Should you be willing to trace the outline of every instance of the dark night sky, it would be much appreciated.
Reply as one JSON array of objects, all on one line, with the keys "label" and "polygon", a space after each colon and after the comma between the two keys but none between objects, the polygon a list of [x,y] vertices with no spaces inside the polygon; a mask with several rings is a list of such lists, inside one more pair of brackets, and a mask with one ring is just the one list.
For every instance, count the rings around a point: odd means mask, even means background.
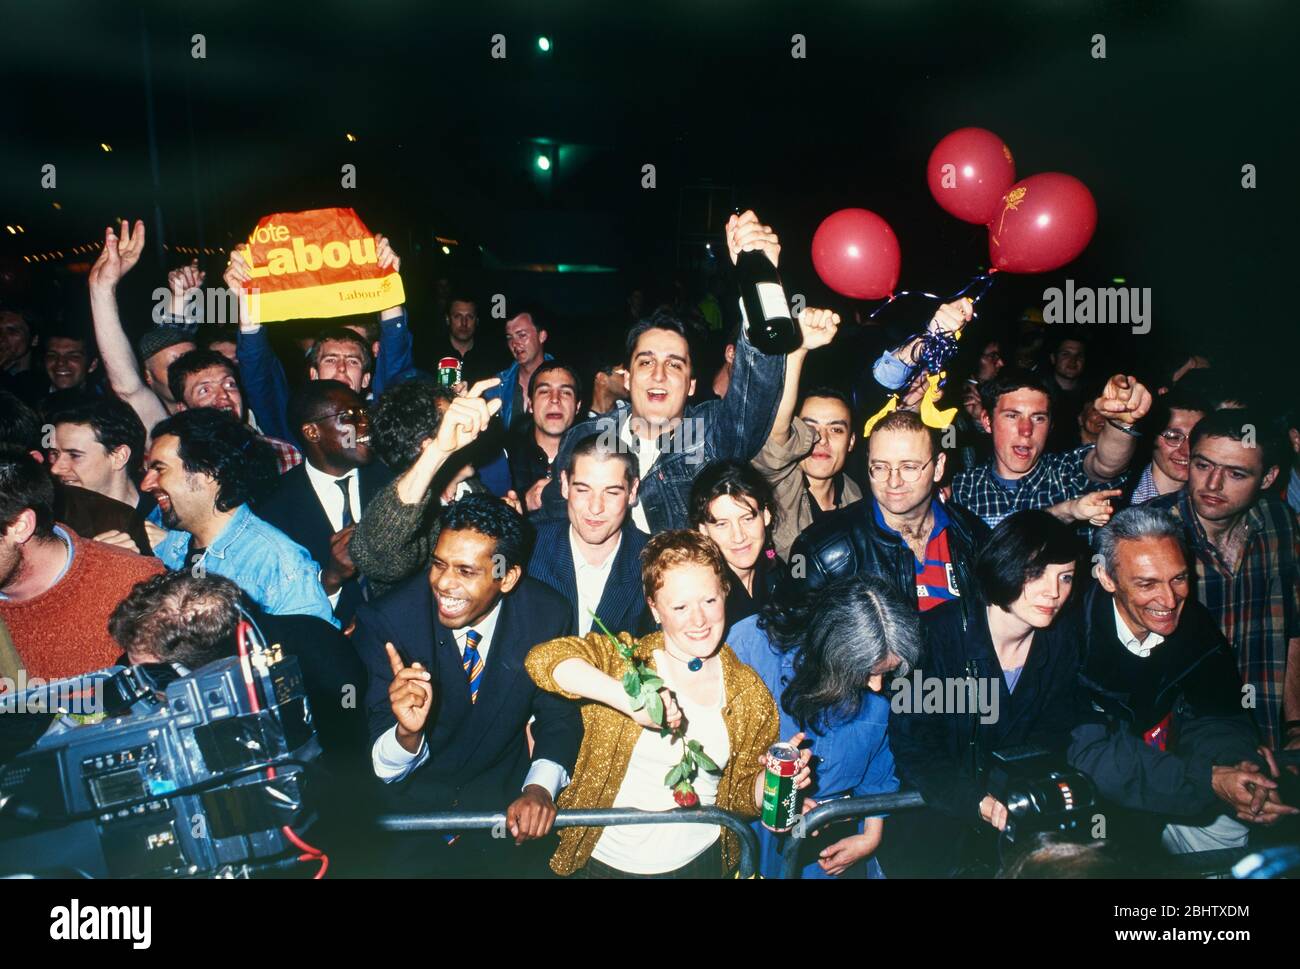
[{"label": "dark night sky", "polygon": [[[1153,291],[1152,336],[1114,342],[1115,352],[1140,356],[1174,339],[1206,344],[1274,374],[1282,354],[1255,355],[1261,345],[1296,344],[1287,291],[1296,251],[1294,4],[1282,0],[950,3],[926,0],[840,2],[548,3],[78,3],[46,0],[38,4],[4,3],[5,110],[0,118],[0,222],[25,225],[22,237],[0,231],[0,259],[91,241],[114,216],[144,217],[154,232],[158,206],[169,244],[223,246],[269,212],[343,203],[398,241],[415,307],[434,274],[467,272],[468,252],[480,244],[503,261],[614,264],[626,275],[548,277],[520,273],[482,279],[485,285],[537,294],[574,315],[621,314],[621,292],[645,270],[671,273],[679,261],[684,193],[710,179],[755,209],[783,235],[786,288],[848,310],[816,282],[807,253],[812,232],[826,213],[852,204],[874,209],[893,224],[904,252],[900,287],[952,292],[987,259],[984,230],[943,214],[926,191],[924,161],[940,136],[965,124],[991,128],[1013,148],[1019,177],[1056,169],[1081,177],[1097,198],[1100,228],[1085,256],[1058,273],[1001,281],[988,312],[1012,317],[1066,277],[1095,285],[1116,276]],[[563,145],[549,193],[540,192],[532,167],[532,138]],[[158,188],[151,172],[143,51],[147,35],[157,133]],[[65,297],[82,283],[42,266],[31,289],[43,293],[60,277]],[[429,244],[433,233],[462,241],[448,268]],[[147,260],[133,280],[143,293],[157,284],[161,267]],[[57,165],[58,190],[40,189],[40,166]],[[341,190],[339,168],[356,164],[358,188]],[[1241,188],[1241,165],[1257,165],[1258,189]],[[506,60],[489,57],[493,33],[507,36]],[[641,165],[657,166],[657,188],[641,189]],[[789,56],[795,32],[806,35],[807,59]],[[193,33],[206,35],[207,58],[190,57]],[[1096,32],[1106,36],[1106,60],[1089,55]],[[555,40],[550,56],[535,51],[539,32]]]}]

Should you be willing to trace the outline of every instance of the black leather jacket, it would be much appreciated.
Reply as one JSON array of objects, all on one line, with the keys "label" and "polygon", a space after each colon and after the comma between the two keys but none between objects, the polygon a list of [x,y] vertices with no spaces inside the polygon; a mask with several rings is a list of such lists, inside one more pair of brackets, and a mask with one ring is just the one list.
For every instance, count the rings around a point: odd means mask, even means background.
[{"label": "black leather jacket", "polygon": [[[824,515],[802,532],[793,544],[788,564],[790,575],[788,588],[796,592],[813,591],[832,579],[863,573],[883,577],[908,601],[916,601],[916,560],[908,545],[897,536],[884,531],[875,523],[875,497],[867,493],[863,500]],[[949,518],[948,537],[955,583],[962,600],[970,604],[978,596],[973,572],[975,558],[992,532],[976,515],[950,500],[943,506]]]}]

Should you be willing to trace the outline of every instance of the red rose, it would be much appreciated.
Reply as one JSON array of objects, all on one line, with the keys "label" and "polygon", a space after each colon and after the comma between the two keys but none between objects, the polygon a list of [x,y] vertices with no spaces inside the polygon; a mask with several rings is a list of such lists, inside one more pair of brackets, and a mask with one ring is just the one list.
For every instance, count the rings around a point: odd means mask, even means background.
[{"label": "red rose", "polygon": [[688,808],[698,806],[699,799],[696,793],[692,790],[684,790],[678,789],[674,791],[674,799],[679,806]]}]

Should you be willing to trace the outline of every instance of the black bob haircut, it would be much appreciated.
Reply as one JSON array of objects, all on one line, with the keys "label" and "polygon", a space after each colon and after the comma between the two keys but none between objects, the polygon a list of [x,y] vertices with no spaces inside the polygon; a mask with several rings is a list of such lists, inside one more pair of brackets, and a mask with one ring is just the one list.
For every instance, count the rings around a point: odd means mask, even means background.
[{"label": "black bob haircut", "polygon": [[249,428],[228,413],[212,408],[196,408],[183,411],[160,422],[153,429],[154,442],[164,436],[178,437],[178,454],[187,473],[207,475],[217,482],[218,490],[214,503],[217,511],[229,511],[264,496],[278,480],[278,465],[273,450]]},{"label": "black bob haircut", "polygon": [[501,556],[505,566],[501,578],[506,571],[517,566],[522,567],[528,543],[523,518],[502,500],[491,495],[471,494],[451,504],[442,512],[439,535],[451,530],[470,530],[495,540],[493,556]]},{"label": "black bob haircut", "polygon": [[0,445],[0,532],[5,531],[24,510],[31,508],[35,515],[35,534],[44,537],[51,535],[54,524],[54,481],[48,470],[25,449],[14,445]]},{"label": "black bob haircut", "polygon": [[692,485],[688,502],[688,517],[691,528],[699,528],[701,524],[713,521],[709,510],[713,501],[722,496],[729,496],[743,503],[751,503],[760,515],[765,509],[772,516],[772,528],[777,524],[778,512],[773,491],[765,476],[748,462],[735,459],[723,459],[708,463],[696,477]]},{"label": "black bob haircut", "polygon": [[1052,396],[1046,384],[1038,374],[1016,367],[1004,367],[991,379],[982,384],[979,389],[981,403],[990,420],[993,418],[999,398],[1004,395],[1024,389],[1037,391],[1047,396],[1049,403],[1049,413]]},{"label": "black bob haircut", "polygon": [[978,555],[975,564],[975,577],[984,604],[1006,609],[1021,596],[1026,584],[1042,576],[1048,565],[1061,565],[1079,562],[1086,549],[1072,528],[1044,510],[1024,510],[1008,516],[993,531],[987,543]]},{"label": "black bob haircut", "polygon": [[[630,365],[640,337],[646,332],[653,329],[662,329],[677,333],[686,341],[688,348],[688,356],[691,355],[692,336],[683,321],[666,309],[660,308],[649,317],[641,319],[631,327],[626,338],[625,353],[625,362]],[[688,365],[692,360],[688,359]]]}]

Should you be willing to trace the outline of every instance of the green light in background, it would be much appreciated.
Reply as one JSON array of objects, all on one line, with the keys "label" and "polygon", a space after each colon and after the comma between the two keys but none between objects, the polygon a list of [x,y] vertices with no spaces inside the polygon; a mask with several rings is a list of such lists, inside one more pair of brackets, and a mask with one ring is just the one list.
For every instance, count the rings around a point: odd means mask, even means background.
[{"label": "green light in background", "polygon": [[1121,285],[1126,283],[1126,277],[1114,277],[1111,283]]},{"label": "green light in background", "polygon": [[538,153],[535,159],[535,163],[538,169],[542,171],[549,171],[551,167],[551,160],[547,154],[543,153]]},{"label": "green light in background", "polygon": [[545,54],[551,51],[551,42],[549,38],[545,36],[539,36],[537,40],[538,49]]}]

